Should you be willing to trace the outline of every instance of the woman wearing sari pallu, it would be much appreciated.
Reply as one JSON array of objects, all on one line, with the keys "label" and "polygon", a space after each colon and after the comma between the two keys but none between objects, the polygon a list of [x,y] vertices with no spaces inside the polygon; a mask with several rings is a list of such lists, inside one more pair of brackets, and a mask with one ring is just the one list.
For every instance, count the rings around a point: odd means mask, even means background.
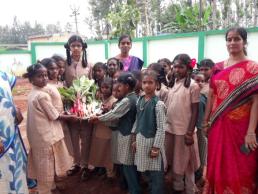
[{"label": "woman wearing sari pallu", "polygon": [[[0,71],[0,193],[17,194],[27,194],[28,192],[27,182],[26,175],[26,169],[27,157],[26,153],[21,137],[17,124],[22,121],[20,113],[16,109],[12,97],[11,89],[15,84],[16,80],[14,76],[9,75]],[[28,180],[28,185],[33,187],[36,183],[32,180]]]},{"label": "woman wearing sari pallu", "polygon": [[206,194],[258,194],[258,165],[257,132],[258,108],[258,64],[248,59],[247,60],[245,46],[247,42],[247,33],[245,29],[241,28],[231,28],[226,34],[227,48],[230,56],[228,60],[217,64],[210,84],[211,88],[209,94],[206,111],[203,123],[203,127],[208,129],[208,161],[206,182],[203,193]]},{"label": "woman wearing sari pallu", "polygon": [[120,50],[120,54],[115,57],[116,58],[123,64],[123,71],[128,71],[130,72],[135,71],[139,71],[142,69],[144,62],[139,58],[138,57],[129,55],[129,53],[132,47],[132,40],[130,36],[128,35],[122,35],[121,37],[120,35],[118,46]]}]

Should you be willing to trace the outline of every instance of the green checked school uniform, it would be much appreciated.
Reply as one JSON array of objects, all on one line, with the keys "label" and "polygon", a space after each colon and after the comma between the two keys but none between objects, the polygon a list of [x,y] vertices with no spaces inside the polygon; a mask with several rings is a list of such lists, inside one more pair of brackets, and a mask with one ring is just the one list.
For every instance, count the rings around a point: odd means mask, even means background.
[{"label": "green checked school uniform", "polygon": [[[142,96],[137,103],[137,113],[135,127],[133,130],[134,133],[136,133],[136,144],[135,165],[137,166],[137,170],[142,172],[147,171],[163,171],[162,167],[163,166],[163,161],[165,156],[164,147],[165,132],[166,114],[166,108],[163,102],[159,100],[157,96],[152,97],[149,101],[145,101],[144,96]],[[150,158],[150,152],[152,147],[160,148],[160,155],[156,158]]]}]

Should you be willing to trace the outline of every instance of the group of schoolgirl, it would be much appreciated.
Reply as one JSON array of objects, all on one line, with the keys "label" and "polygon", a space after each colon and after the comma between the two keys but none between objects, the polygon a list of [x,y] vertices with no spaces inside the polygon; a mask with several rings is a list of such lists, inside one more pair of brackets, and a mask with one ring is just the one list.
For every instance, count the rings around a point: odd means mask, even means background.
[{"label": "group of schoolgirl", "polygon": [[[37,179],[39,194],[51,193],[57,189],[55,183],[55,176],[63,176],[64,172],[69,176],[82,172],[81,179],[86,180],[96,167],[104,167],[108,178],[114,177],[114,164],[118,164],[127,183],[129,192],[133,194],[142,193],[139,177],[139,172],[143,172],[149,183],[151,193],[164,193],[164,170],[172,180],[174,193],[180,193],[184,191],[188,194],[195,193],[195,172],[199,167],[200,162],[195,127],[197,122],[201,88],[205,84],[199,84],[192,79],[199,76],[192,77],[193,61],[187,54],[179,54],[174,58],[172,71],[170,60],[162,59],[152,64],[145,70],[141,71],[135,67],[130,70],[130,64],[124,63],[117,57],[109,59],[106,64],[99,62],[93,66],[88,63],[86,55],[87,46],[79,36],[75,35],[70,38],[65,46],[67,55],[66,61],[57,56],[44,59],[28,68],[25,77],[29,78],[33,86],[28,98],[27,134],[30,146],[28,169],[28,177]],[[63,103],[57,88],[64,85],[70,86],[73,80],[83,75],[94,79],[99,88],[98,97],[102,101],[100,114],[91,115],[88,121],[81,121],[74,115],[64,114]],[[127,68],[127,72],[122,71]]]}]

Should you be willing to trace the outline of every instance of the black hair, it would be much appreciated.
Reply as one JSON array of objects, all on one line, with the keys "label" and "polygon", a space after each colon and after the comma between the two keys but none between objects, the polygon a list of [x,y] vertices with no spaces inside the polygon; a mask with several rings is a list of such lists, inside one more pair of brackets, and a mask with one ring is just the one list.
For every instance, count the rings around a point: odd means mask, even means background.
[{"label": "black hair", "polygon": [[106,73],[107,69],[107,65],[105,63],[101,62],[99,62],[95,63],[95,65],[93,67],[93,71],[94,71],[98,68],[100,68],[104,70]]},{"label": "black hair", "polygon": [[31,82],[31,80],[36,74],[39,69],[44,68],[45,68],[45,66],[38,62],[38,63],[31,65],[28,67],[27,68],[26,72],[27,70],[27,72],[23,74],[23,78],[28,78]]},{"label": "black hair", "polygon": [[65,59],[61,56],[56,54],[51,57],[57,64],[60,60],[61,61],[65,62]]},{"label": "black hair", "polygon": [[140,70],[134,70],[130,73],[132,73],[136,80],[141,81],[142,81],[142,74]]},{"label": "black hair", "polygon": [[200,70],[198,69],[193,69],[192,74],[192,78],[195,74],[196,75],[200,73]]},{"label": "black hair", "polygon": [[[245,45],[247,44],[247,37],[248,37],[246,29],[242,27],[233,27],[229,29],[228,29],[225,36],[226,41],[227,41],[227,37],[229,33],[230,32],[234,31],[238,33],[241,37],[242,38]],[[247,56],[247,52],[245,46],[243,50],[245,55]]]},{"label": "black hair", "polygon": [[130,35],[126,34],[122,35],[119,37],[118,45],[120,45],[120,44],[123,39],[128,38],[131,43],[132,41],[132,39]]},{"label": "black hair", "polygon": [[83,54],[82,59],[82,65],[85,69],[86,68],[88,64],[87,59],[87,53],[86,51],[87,47],[87,43],[83,41],[81,37],[77,35],[72,35],[68,40],[68,41],[64,46],[66,50],[67,60],[67,64],[70,65],[71,65],[72,60],[71,62],[70,46],[71,44],[72,43],[76,41],[80,42],[82,45]]},{"label": "black hair", "polygon": [[[187,68],[187,74],[186,78],[184,82],[184,86],[188,89],[191,83],[191,75],[193,70],[193,66],[192,68],[191,63],[192,61],[189,55],[187,54],[179,54],[174,58],[173,63],[177,60],[181,61],[180,62],[180,64],[185,65]],[[172,74],[171,78],[170,78],[168,86],[171,87],[173,87],[175,83],[176,78],[174,74]]]},{"label": "black hair", "polygon": [[101,83],[99,89],[100,92],[102,92],[101,89],[102,85],[103,87],[107,86],[109,89],[110,93],[109,97],[112,96],[113,88],[113,82],[112,78],[106,77],[105,77]]},{"label": "black hair", "polygon": [[106,75],[107,69],[107,68],[106,64],[101,62],[97,62],[97,64],[96,62],[92,69],[92,76],[95,81],[95,83],[98,83],[99,87],[101,83],[99,83],[99,79],[98,81],[95,74],[95,71],[99,68],[104,70],[104,71]]},{"label": "black hair", "polygon": [[51,58],[57,62],[61,61],[65,62],[65,60],[62,56],[55,54],[51,57]]},{"label": "black hair", "polygon": [[108,66],[108,62],[111,60],[115,60],[117,63],[118,67],[120,71],[123,70],[124,66],[123,68],[123,63],[118,59],[114,57],[110,58],[107,60],[107,64]]},{"label": "black hair", "polygon": [[136,80],[133,75],[132,73],[128,72],[124,72],[118,77],[117,81],[120,83],[127,85],[129,85],[130,89],[133,90],[134,90],[134,89],[136,85]]},{"label": "black hair", "polygon": [[150,69],[156,72],[158,77],[157,76],[158,80],[157,80],[160,84],[162,83],[167,86],[168,86],[168,84],[166,78],[165,70],[163,66],[159,63],[151,63],[148,68],[149,69]]},{"label": "black hair", "polygon": [[54,62],[56,64],[55,60],[51,58],[45,58],[40,61],[38,62],[40,63],[46,67],[48,69],[50,65],[52,65]]},{"label": "black hair", "polygon": [[112,91],[113,83],[113,79],[109,77],[105,77],[101,83],[102,86],[103,84],[107,85],[111,87],[111,91]]},{"label": "black hair", "polygon": [[157,82],[159,82],[159,78],[157,77],[159,77],[157,72],[155,70],[149,69],[147,69],[142,72],[142,77],[146,76],[150,76]]},{"label": "black hair", "polygon": [[212,69],[214,67],[215,63],[210,59],[204,59],[202,60],[201,60],[197,67],[198,67],[198,69],[201,67],[207,67]]},{"label": "black hair", "polygon": [[157,63],[164,62],[171,66],[172,64],[172,62],[167,58],[162,58],[158,60]]}]

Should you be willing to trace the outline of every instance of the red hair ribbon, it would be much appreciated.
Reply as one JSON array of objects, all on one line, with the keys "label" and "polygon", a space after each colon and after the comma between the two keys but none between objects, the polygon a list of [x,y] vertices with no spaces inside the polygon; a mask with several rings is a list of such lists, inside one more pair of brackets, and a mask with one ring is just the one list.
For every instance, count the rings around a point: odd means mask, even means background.
[{"label": "red hair ribbon", "polygon": [[190,65],[193,69],[195,67],[196,63],[196,59],[192,58],[194,59],[191,59],[191,61]]}]

